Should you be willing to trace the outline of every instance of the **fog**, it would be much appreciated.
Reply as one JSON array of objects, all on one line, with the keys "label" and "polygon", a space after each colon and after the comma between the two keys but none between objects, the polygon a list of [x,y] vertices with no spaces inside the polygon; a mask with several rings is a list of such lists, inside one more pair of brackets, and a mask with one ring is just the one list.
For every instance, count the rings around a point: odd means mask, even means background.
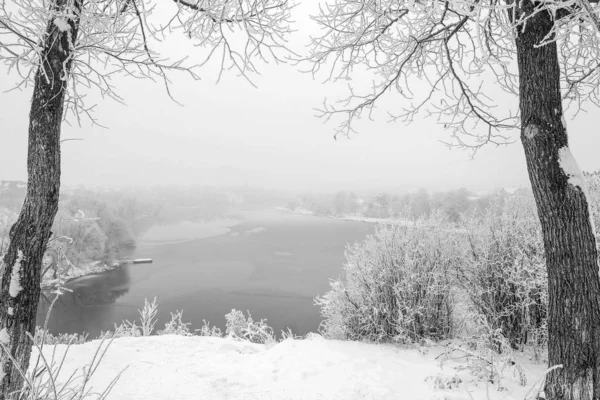
[{"label": "fog", "polygon": [[[131,186],[161,184],[245,185],[288,190],[386,190],[416,188],[447,189],[461,187],[476,189],[529,186],[523,151],[515,131],[512,136],[516,143],[502,147],[486,146],[472,160],[468,152],[449,148],[440,141],[449,140],[450,133],[433,119],[420,115],[409,125],[389,122],[387,111],[396,111],[403,105],[399,96],[391,95],[382,102],[372,121],[365,120],[358,124],[359,135],[333,140],[335,122],[327,123],[315,116],[315,108],[320,106],[325,98],[338,99],[347,95],[347,84],[324,84],[325,75],[314,77],[299,72],[296,66],[271,64],[258,66],[262,75],[252,76],[256,88],[230,71],[218,84],[216,63],[202,70],[202,80],[194,81],[182,75],[173,75],[171,91],[181,106],[169,98],[161,82],[142,81],[116,77],[112,82],[127,105],[90,95],[87,105],[98,104],[92,116],[105,128],[94,126],[84,118],[80,127],[73,117],[63,128],[62,137],[84,139],[63,142],[62,181],[64,185],[115,186]],[[0,159],[0,179],[26,180],[27,125],[31,90],[3,92],[15,86],[14,74],[7,78],[6,70],[2,70],[0,105],[0,140],[2,151]],[[579,113],[575,120],[568,120],[571,148],[582,169],[588,171],[600,169],[600,159],[594,155],[600,141],[593,128],[596,121],[592,114]],[[178,38],[169,52],[179,56],[198,51]],[[301,51],[308,38],[306,29],[294,34],[292,45]],[[307,7],[295,10],[300,26],[306,26]],[[371,76],[364,72],[364,82],[370,82]],[[518,99],[509,99],[514,107]]]}]

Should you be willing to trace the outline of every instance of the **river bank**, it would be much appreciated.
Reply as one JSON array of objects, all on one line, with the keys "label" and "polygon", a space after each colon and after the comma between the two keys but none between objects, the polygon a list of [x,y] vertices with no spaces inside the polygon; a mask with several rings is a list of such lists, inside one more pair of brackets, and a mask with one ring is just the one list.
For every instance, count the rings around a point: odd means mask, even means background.
[{"label": "river bank", "polygon": [[413,223],[412,221],[398,218],[381,218],[367,217],[360,215],[340,215],[336,216],[332,215],[317,215],[313,212],[309,210],[300,208],[295,209],[291,209],[284,207],[276,207],[275,209],[280,212],[301,215],[313,216],[323,218],[328,218],[346,221],[357,222],[361,222],[375,224],[409,224]]}]

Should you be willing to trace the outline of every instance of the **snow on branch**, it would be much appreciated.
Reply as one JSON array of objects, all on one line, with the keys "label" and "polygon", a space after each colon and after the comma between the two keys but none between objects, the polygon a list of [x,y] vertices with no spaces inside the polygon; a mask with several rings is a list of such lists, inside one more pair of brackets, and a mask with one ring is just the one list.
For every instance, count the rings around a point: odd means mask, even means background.
[{"label": "snow on branch", "polygon": [[[273,60],[277,62],[282,61],[284,56],[288,54],[287,37],[291,32],[290,23],[290,12],[293,7],[288,4],[288,0],[239,0],[235,1],[223,0],[210,1],[202,0],[173,0],[178,7],[176,13],[167,25],[163,29],[174,30],[182,30],[189,38],[197,40],[197,45],[211,49],[201,65],[209,61],[216,53],[221,59],[221,74],[225,69],[233,68],[250,81],[249,73],[256,73],[257,69],[254,60],[266,61]],[[241,33],[241,37],[234,38]]]},{"label": "snow on branch", "polygon": [[[337,118],[341,121],[335,134],[353,134],[356,122],[363,117],[371,117],[376,106],[386,102],[391,93],[403,98],[404,108],[396,106],[389,114],[392,121],[401,120],[409,124],[420,111],[433,116],[453,133],[450,145],[476,150],[487,143],[502,144],[510,142],[509,131],[519,127],[518,101],[507,111],[505,106],[499,107],[499,100],[485,95],[490,85],[499,86],[510,96],[516,96],[518,89],[515,40],[519,32],[528,29],[528,23],[539,13],[551,13],[555,21],[553,30],[539,45],[558,42],[561,53],[564,96],[577,102],[598,94],[599,49],[597,24],[599,8],[586,0],[508,2],[497,0],[457,0],[435,1],[383,0],[331,0],[322,6],[314,19],[321,27],[319,34],[312,39],[310,55],[298,61],[300,65],[310,65],[306,71],[316,75],[325,71],[327,81],[353,80],[348,97],[335,102],[325,101],[319,115],[326,119]],[[360,88],[363,76],[372,81],[370,89]]]},{"label": "snow on branch", "polygon": [[[44,41],[53,32],[68,35],[71,67],[67,77],[68,85],[64,115],[74,114],[79,121],[81,114],[92,118],[93,105],[86,104],[87,93],[95,92],[118,101],[123,101],[113,84],[112,77],[118,75],[162,81],[170,95],[170,72],[183,72],[194,79],[200,79],[198,69],[217,54],[221,61],[221,71],[233,68],[250,80],[249,73],[256,72],[255,59],[281,60],[286,48],[286,37],[289,32],[290,8],[285,0],[208,0],[161,2],[150,0],[87,0],[79,2],[80,7],[73,7],[73,1],[15,0],[11,2],[0,1],[0,62],[20,76],[17,88],[31,85],[38,67],[43,67]],[[195,45],[210,49],[208,56],[202,59],[199,54],[180,54],[176,60],[163,56],[156,50],[165,44],[168,34],[184,33]],[[71,37],[71,26],[75,26],[77,21],[76,37]]]}]

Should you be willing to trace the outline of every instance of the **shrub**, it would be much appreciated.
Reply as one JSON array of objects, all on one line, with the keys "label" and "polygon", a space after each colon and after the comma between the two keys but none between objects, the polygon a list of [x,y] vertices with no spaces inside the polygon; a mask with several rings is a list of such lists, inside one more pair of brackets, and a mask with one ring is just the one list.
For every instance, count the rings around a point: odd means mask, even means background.
[{"label": "shrub", "polygon": [[39,326],[36,326],[34,338],[34,343],[39,346],[43,344],[45,345],[68,344],[66,345],[78,344],[82,344],[86,342],[88,335],[86,334],[76,334],[78,333],[68,334],[63,333],[56,335],[54,335],[43,328]]},{"label": "shrub", "polygon": [[440,339],[448,337],[452,330],[451,274],[458,253],[453,235],[449,235],[450,228],[438,213],[430,217],[417,220],[413,223],[381,226],[363,242],[348,247],[346,253],[347,262],[343,268],[343,276],[331,282],[331,290],[324,295],[315,299],[325,319],[321,326],[322,333],[328,337],[353,340],[390,341],[416,341],[422,338]]},{"label": "shrub", "polygon": [[171,313],[171,320],[166,323],[164,329],[157,332],[158,335],[173,335],[188,336],[192,336],[189,327],[192,323],[186,323],[182,321],[182,315],[183,311],[182,310],[175,313]]},{"label": "shrub", "polygon": [[224,336],[222,332],[218,327],[214,326],[210,326],[210,323],[205,320],[203,320],[203,324],[202,328],[195,330],[199,336],[221,337]]},{"label": "shrub", "polygon": [[232,309],[232,311],[225,315],[226,321],[226,335],[247,340],[253,343],[265,344],[270,345],[276,342],[272,328],[266,324],[266,320],[262,319],[260,321],[254,322],[248,310],[248,317],[245,317],[241,311]]},{"label": "shrub", "polygon": [[101,337],[115,338],[124,337],[129,337],[150,336],[153,332],[156,321],[158,306],[156,302],[156,297],[151,304],[146,298],[144,307],[138,311],[141,319],[141,324],[139,327],[134,320],[133,322],[126,320],[119,325],[115,324],[115,328],[114,332],[101,332]]},{"label": "shrub", "polygon": [[499,196],[493,199],[483,216],[469,219],[466,224],[468,245],[464,260],[457,269],[458,276],[457,283],[468,296],[476,313],[483,316],[493,330],[499,329],[514,349],[525,344],[545,345],[547,310],[547,279],[541,230],[536,214],[536,209],[532,196],[524,191],[506,197]]},{"label": "shrub", "polygon": [[154,329],[156,323],[156,319],[158,308],[155,297],[152,303],[149,303],[147,299],[145,299],[145,303],[143,308],[139,312],[141,319],[141,330],[143,336],[150,336]]}]

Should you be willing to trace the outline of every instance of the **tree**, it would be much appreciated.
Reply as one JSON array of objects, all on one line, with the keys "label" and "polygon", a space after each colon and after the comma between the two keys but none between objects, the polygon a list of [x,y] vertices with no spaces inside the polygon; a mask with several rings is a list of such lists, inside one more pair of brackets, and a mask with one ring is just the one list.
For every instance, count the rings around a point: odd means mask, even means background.
[{"label": "tree", "polygon": [[[351,79],[354,71],[372,71],[374,82],[370,88],[351,87],[349,96],[340,105],[325,103],[321,114],[326,118],[341,117],[342,121],[336,133],[348,135],[353,132],[356,121],[366,115],[371,116],[375,106],[384,102],[394,93],[411,101],[410,107],[392,114],[392,118],[410,122],[421,109],[434,115],[452,132],[449,144],[470,149],[474,153],[486,143],[510,143],[509,130],[519,129],[543,234],[549,286],[549,364],[563,366],[550,371],[544,391],[547,399],[600,399],[600,283],[594,226],[585,188],[585,181],[569,149],[566,125],[563,113],[563,100],[577,108],[586,100],[598,105],[600,77],[598,60],[600,51],[598,7],[585,0],[563,1],[464,0],[428,1],[388,0],[333,0],[321,8],[316,20],[322,28],[321,34],[314,38],[308,60],[312,74],[326,67],[331,79]],[[519,97],[518,110],[497,106],[498,91],[491,95],[489,89],[496,87]]]},{"label": "tree", "polygon": [[336,193],[334,200],[334,206],[335,210],[338,215],[345,215],[353,212],[356,208],[356,201],[357,197],[355,193],[345,191],[341,191]]},{"label": "tree", "polygon": [[[284,0],[255,0],[195,2],[180,0],[169,3],[147,0],[17,0],[0,3],[0,61],[20,78],[18,87],[33,86],[29,128],[27,194],[17,221],[9,231],[10,244],[3,259],[4,265],[0,295],[0,340],[3,350],[0,357],[0,399],[15,398],[23,385],[23,379],[18,370],[27,371],[32,343],[27,335],[34,335],[35,319],[40,292],[40,279],[42,258],[51,235],[51,227],[57,211],[60,185],[60,136],[62,121],[68,116],[74,116],[79,121],[83,115],[91,117],[92,106],[85,103],[86,95],[93,92],[122,101],[109,80],[115,74],[162,80],[169,93],[168,74],[173,71],[184,72],[198,79],[196,70],[218,52],[221,60],[221,70],[235,68],[243,77],[255,71],[254,59],[280,58],[279,51],[285,48],[284,36],[289,32],[289,8]],[[167,35],[178,31],[207,49],[205,59],[198,64],[186,65],[184,60],[170,62],[152,50],[153,44]]]}]

